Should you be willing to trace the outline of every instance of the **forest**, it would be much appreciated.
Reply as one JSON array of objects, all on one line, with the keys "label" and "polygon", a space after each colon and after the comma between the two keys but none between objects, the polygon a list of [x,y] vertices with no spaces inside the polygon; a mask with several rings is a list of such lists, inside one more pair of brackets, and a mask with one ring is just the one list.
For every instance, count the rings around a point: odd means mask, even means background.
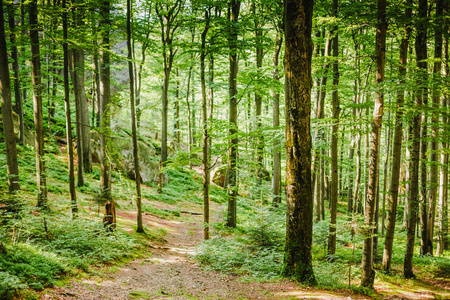
[{"label": "forest", "polygon": [[0,299],[450,299],[450,265],[448,208],[450,136],[450,83],[449,72],[450,0],[70,0],[0,0],[0,90],[1,94],[0,171]]}]

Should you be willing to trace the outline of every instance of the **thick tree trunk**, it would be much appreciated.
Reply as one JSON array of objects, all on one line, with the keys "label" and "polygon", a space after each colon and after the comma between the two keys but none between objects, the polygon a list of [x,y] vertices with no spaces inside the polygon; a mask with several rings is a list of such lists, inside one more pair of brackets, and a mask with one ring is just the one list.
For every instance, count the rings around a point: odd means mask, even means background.
[{"label": "thick tree trunk", "polygon": [[[272,183],[273,203],[274,206],[278,205],[278,203],[281,203],[281,158],[280,143],[280,139],[276,137],[273,141],[273,174]],[[278,68],[279,55],[283,39],[281,29],[277,29],[277,34],[275,44],[274,54],[273,59],[273,80],[278,82],[280,78]],[[278,91],[274,90],[272,93],[273,103],[273,127],[276,131],[280,125],[279,116],[279,102],[280,96]]]},{"label": "thick tree trunk", "polygon": [[69,55],[67,39],[67,32],[68,30],[67,19],[66,0],[63,0],[62,3],[63,14],[62,18],[63,24],[63,35],[64,39],[63,46],[63,65],[64,95],[65,101],[66,123],[66,131],[67,147],[68,163],[69,185],[71,204],[72,218],[76,218],[78,213],[75,184],[74,165],[74,156],[73,152],[72,131],[71,114],[70,103],[70,96],[69,73]]},{"label": "thick tree trunk", "polygon": [[[419,173],[420,143],[420,133],[421,117],[419,113],[414,114],[412,124],[412,141],[411,162],[410,197],[408,202],[409,206],[409,218],[407,236],[407,242],[404,263],[404,276],[407,278],[415,277],[413,270],[413,261],[415,234],[416,227],[419,192]],[[427,16],[427,0],[419,0],[419,5],[418,16],[421,21],[416,24],[417,32],[415,43],[417,66],[420,71],[418,78],[417,86],[422,87],[416,92],[415,99],[415,107],[422,107],[424,96],[426,93],[425,82],[423,81],[425,76],[421,73],[426,71],[427,64],[425,60],[427,59],[426,47],[427,33],[426,25],[422,22]]]},{"label": "thick tree trunk", "polygon": [[45,208],[47,207],[47,192],[46,181],[44,152],[44,134],[43,123],[42,100],[42,86],[39,41],[39,33],[37,0],[32,0],[29,5],[29,19],[30,29],[31,51],[32,78],[33,88],[33,101],[34,113],[35,135],[36,166],[37,174],[38,206],[38,207]]},{"label": "thick tree trunk", "polygon": [[409,39],[411,32],[411,27],[409,26],[411,22],[412,10],[411,5],[413,0],[408,0],[409,7],[405,10],[405,28],[400,47],[399,78],[397,96],[397,106],[396,104],[397,111],[395,121],[392,162],[392,170],[390,184],[390,188],[388,196],[388,211],[387,224],[384,247],[382,267],[385,272],[389,273],[391,269],[392,254],[395,228],[399,186],[400,180],[401,158],[402,141],[403,135],[402,131],[403,127],[403,113],[404,93],[403,86],[405,82],[407,59]]},{"label": "thick tree trunk", "polygon": [[229,95],[230,100],[229,105],[229,147],[228,170],[228,203],[227,226],[232,227],[236,227],[236,201],[238,188],[237,181],[237,166],[238,144],[238,139],[237,135],[238,131],[237,118],[237,80],[238,66],[237,55],[238,47],[237,43],[238,33],[238,19],[240,8],[240,1],[235,0],[231,0],[229,10],[230,31],[229,44],[230,58]]},{"label": "thick tree trunk", "polygon": [[14,132],[13,115],[11,92],[11,85],[8,64],[8,58],[4,22],[5,24],[4,16],[3,1],[0,5],[0,79],[1,99],[3,123],[3,130],[6,153],[7,166],[8,184],[9,192],[12,193],[20,189],[19,180],[19,175],[16,142],[16,137]]},{"label": "thick tree trunk", "polygon": [[285,77],[286,119],[286,193],[287,207],[285,252],[283,274],[299,281],[312,284],[316,282],[312,267],[312,240],[313,202],[311,184],[311,140],[310,125],[311,103],[311,91],[312,81],[311,72],[312,44],[311,38],[313,7],[313,1],[302,1],[286,0],[284,4],[285,40]]},{"label": "thick tree trunk", "polygon": [[375,217],[375,208],[376,204],[379,163],[379,153],[384,100],[383,92],[381,86],[384,80],[385,66],[385,50],[387,25],[386,20],[386,0],[378,0],[378,13],[377,17],[378,21],[376,39],[376,77],[375,81],[377,88],[375,95],[375,105],[373,115],[373,121],[372,125],[369,167],[369,175],[368,192],[365,210],[365,216],[366,236],[363,243],[363,248],[361,286],[373,288],[375,273],[373,269],[373,241],[372,234],[373,230],[370,228],[374,225]]},{"label": "thick tree trunk", "polygon": [[[338,196],[338,145],[339,115],[340,111],[338,90],[339,80],[339,72],[338,57],[339,55],[338,28],[337,24],[333,29],[331,36],[334,36],[332,41],[333,61],[333,81],[332,104],[332,110],[333,116],[331,134],[331,184],[330,207],[330,219],[328,243],[328,253],[329,260],[334,261],[334,257],[336,249],[336,219]],[[338,0],[333,0],[333,14],[336,19],[338,15]]]}]

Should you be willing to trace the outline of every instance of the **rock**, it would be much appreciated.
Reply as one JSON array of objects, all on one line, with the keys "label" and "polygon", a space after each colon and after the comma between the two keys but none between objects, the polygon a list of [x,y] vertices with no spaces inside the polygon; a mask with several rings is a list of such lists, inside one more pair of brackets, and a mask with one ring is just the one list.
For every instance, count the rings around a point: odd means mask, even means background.
[{"label": "rock", "polygon": [[[159,163],[155,162],[152,158],[155,157],[156,151],[152,145],[143,141],[138,141],[138,150],[141,178],[141,182],[146,183],[158,183]],[[121,169],[126,173],[129,178],[135,180],[134,158],[133,151],[133,146],[131,137],[112,136],[112,143],[116,152]],[[101,156],[100,139],[100,134],[96,132],[92,132],[91,151],[93,163],[100,163]],[[168,176],[165,171],[164,176],[165,182],[168,182]]]},{"label": "rock", "polygon": [[[35,139],[34,134],[30,128],[28,127],[26,123],[24,125],[24,144],[28,146],[35,146]],[[18,142],[19,138],[19,131],[20,127],[19,124],[19,115],[13,111],[13,115],[14,131]],[[1,112],[0,114],[0,130],[3,135],[3,117]]]},{"label": "rock", "polygon": [[220,167],[214,172],[213,179],[212,181],[216,184],[222,187],[225,187],[226,185],[226,177],[227,169],[228,169],[226,165],[224,165]]},{"label": "rock", "polygon": [[271,179],[270,172],[267,170],[263,168],[262,169],[258,169],[257,174],[257,176],[263,180],[264,181],[270,181]]}]

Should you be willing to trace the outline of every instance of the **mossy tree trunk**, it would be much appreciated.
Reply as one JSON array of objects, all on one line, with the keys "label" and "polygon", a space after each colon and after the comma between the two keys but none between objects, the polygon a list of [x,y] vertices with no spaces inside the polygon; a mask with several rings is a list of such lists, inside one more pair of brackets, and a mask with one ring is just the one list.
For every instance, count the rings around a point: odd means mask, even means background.
[{"label": "mossy tree trunk", "polygon": [[312,252],[313,197],[311,183],[311,139],[310,126],[311,104],[311,89],[312,85],[311,68],[312,50],[313,46],[311,38],[313,7],[313,1],[303,0],[299,1],[287,0],[284,3],[285,39],[285,79],[286,135],[286,196],[287,206],[286,229],[286,237],[283,274],[296,280],[312,284],[316,282],[312,267]]}]

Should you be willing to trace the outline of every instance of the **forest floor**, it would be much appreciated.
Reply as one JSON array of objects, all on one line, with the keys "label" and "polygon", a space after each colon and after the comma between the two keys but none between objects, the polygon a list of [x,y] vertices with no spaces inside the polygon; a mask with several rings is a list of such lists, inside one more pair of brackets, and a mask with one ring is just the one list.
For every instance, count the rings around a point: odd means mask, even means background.
[{"label": "forest floor", "polygon": [[[87,300],[100,299],[372,299],[371,297],[355,294],[350,291],[332,291],[322,290],[300,286],[294,282],[287,280],[278,280],[270,282],[260,282],[244,281],[239,276],[232,274],[226,275],[217,271],[208,271],[201,268],[190,256],[195,253],[195,247],[203,238],[201,206],[193,204],[188,210],[175,220],[162,219],[157,216],[148,213],[143,216],[144,223],[149,228],[156,228],[165,233],[164,237],[148,243],[144,255],[140,258],[118,266],[108,266],[97,269],[94,275],[84,275],[79,278],[74,278],[64,286],[45,290],[41,295],[41,299],[83,299]],[[416,284],[410,288],[390,283],[377,283],[377,299],[435,299],[434,283],[423,284],[419,288]],[[118,210],[118,222],[127,231],[131,232],[136,219],[135,211]],[[445,298],[450,299],[450,287],[448,280],[440,283],[438,298]],[[213,203],[212,208],[212,213],[215,217],[221,209],[220,205]],[[173,209],[172,205],[161,203],[155,204],[161,209]]]}]

